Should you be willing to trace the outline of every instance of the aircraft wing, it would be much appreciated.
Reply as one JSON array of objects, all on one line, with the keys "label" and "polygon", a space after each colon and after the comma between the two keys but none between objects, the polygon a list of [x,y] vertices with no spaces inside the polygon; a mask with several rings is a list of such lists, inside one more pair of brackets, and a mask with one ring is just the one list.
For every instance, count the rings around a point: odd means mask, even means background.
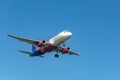
[{"label": "aircraft wing", "polygon": [[[72,51],[68,51],[68,54],[73,55],[75,55],[80,56],[80,52],[76,53]],[[62,46],[58,46],[58,51],[60,51],[63,47]]]},{"label": "aircraft wing", "polygon": [[68,54],[73,55],[75,55],[80,56],[80,52],[77,53],[70,51],[69,50]]},{"label": "aircraft wing", "polygon": [[36,44],[40,42],[37,40],[33,40],[21,37],[15,36],[8,34],[7,35],[7,36],[17,39],[17,40],[25,42],[31,44]]}]

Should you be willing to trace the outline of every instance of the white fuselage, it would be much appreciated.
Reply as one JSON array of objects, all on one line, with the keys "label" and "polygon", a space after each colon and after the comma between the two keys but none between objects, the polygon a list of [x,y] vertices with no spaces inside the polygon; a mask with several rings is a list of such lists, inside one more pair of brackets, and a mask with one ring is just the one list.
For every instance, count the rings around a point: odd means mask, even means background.
[{"label": "white fuselage", "polygon": [[64,31],[60,33],[54,37],[49,40],[49,42],[52,43],[50,44],[54,46],[58,46],[63,43],[67,40],[72,36],[72,33],[68,31]]}]

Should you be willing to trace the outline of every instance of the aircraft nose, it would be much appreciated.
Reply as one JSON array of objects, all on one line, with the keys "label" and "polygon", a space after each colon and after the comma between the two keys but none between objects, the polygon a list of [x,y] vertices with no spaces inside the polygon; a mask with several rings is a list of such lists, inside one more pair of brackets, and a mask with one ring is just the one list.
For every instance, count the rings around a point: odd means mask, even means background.
[{"label": "aircraft nose", "polygon": [[63,36],[70,37],[72,36],[72,33],[70,31],[66,30],[61,33],[65,35]]},{"label": "aircraft nose", "polygon": [[68,36],[72,36],[72,33],[70,32],[68,32]]},{"label": "aircraft nose", "polygon": [[70,37],[72,34],[70,31],[69,33]]}]

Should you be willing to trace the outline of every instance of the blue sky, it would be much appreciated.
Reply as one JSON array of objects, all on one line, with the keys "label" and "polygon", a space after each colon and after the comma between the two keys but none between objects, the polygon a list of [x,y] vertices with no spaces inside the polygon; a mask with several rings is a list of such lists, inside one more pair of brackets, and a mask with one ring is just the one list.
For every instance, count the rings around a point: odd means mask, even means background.
[{"label": "blue sky", "polygon": [[[80,80],[78,79],[85,80],[120,80],[120,0],[1,0],[0,3],[0,40],[1,45],[0,50],[1,50],[0,54],[0,80],[57,80],[65,80],[63,79],[70,80]],[[71,47],[73,51],[78,52],[82,52],[80,57],[76,56],[62,55],[61,53],[59,59],[54,58],[54,52],[49,53],[45,54],[44,58],[36,57],[32,58],[25,54],[19,53],[18,50],[24,50],[31,51],[31,45],[17,41],[17,40],[7,37],[6,33],[14,34],[15,35],[33,39],[41,40],[45,39],[47,40],[63,30],[67,30],[72,31],[73,35],[70,40],[68,40],[65,44]]]}]

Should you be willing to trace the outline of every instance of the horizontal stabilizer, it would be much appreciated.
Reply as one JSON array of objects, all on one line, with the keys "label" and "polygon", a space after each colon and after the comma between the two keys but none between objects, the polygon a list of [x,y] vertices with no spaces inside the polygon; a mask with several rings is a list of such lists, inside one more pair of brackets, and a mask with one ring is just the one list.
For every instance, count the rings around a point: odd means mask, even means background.
[{"label": "horizontal stabilizer", "polygon": [[[26,51],[20,50],[18,51],[24,53],[31,55],[34,53]],[[43,58],[43,56],[42,55],[38,56]]]},{"label": "horizontal stabilizer", "polygon": [[24,50],[19,50],[19,52],[25,53],[31,55],[32,53],[33,52],[22,51]]},{"label": "horizontal stabilizer", "polygon": [[41,55],[40,55],[41,58],[45,57]]}]

